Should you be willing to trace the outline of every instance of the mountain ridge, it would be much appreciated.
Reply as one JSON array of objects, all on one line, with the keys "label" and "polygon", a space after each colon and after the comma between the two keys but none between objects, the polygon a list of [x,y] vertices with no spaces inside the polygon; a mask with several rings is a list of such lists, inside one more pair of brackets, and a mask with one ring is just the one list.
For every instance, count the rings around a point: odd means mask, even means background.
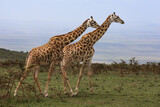
[{"label": "mountain ridge", "polygon": [[2,48],[0,48],[0,61],[4,61],[9,60],[14,61],[18,60],[19,61],[24,61],[26,57],[27,53],[26,51],[26,53],[22,51],[18,52],[20,51],[14,51]]}]

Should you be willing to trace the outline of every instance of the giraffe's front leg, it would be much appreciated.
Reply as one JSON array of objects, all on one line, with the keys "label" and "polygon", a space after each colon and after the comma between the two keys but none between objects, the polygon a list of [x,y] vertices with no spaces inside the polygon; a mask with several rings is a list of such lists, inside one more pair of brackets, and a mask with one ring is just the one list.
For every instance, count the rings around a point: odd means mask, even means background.
[{"label": "giraffe's front leg", "polygon": [[66,88],[66,82],[68,86],[71,94],[72,97],[74,94],[69,82],[67,75],[67,73],[66,72],[68,67],[71,63],[70,58],[69,60],[67,55],[67,57],[65,56],[64,56],[62,61],[61,62],[61,71],[64,84],[64,89],[67,93]]},{"label": "giraffe's front leg", "polygon": [[91,74],[92,76],[91,69],[92,59],[95,51],[93,50],[95,49],[92,49],[92,53],[89,60],[88,67],[88,72],[89,80],[90,92],[93,92],[91,80]]},{"label": "giraffe's front leg", "polygon": [[90,92],[93,92],[91,80],[91,75],[92,75],[91,71],[91,67],[89,65],[89,71],[88,69],[89,73],[88,71],[89,80]]},{"label": "giraffe's front leg", "polygon": [[37,84],[39,90],[41,94],[42,94],[42,93],[39,82],[38,78],[38,74],[40,66],[38,65],[33,68],[33,73],[34,75],[33,76]]},{"label": "giraffe's front leg", "polygon": [[65,71],[62,71],[64,77],[63,77],[67,83],[68,86],[70,90],[71,96],[75,95],[74,94],[70,84],[66,73]]},{"label": "giraffe's front leg", "polygon": [[65,82],[66,82],[70,90],[71,96],[75,95],[74,94],[69,82],[66,72],[66,68],[68,67],[65,67],[69,64],[66,65],[62,63],[61,67],[62,75],[64,79],[64,88],[65,86]]},{"label": "giraffe's front leg", "polygon": [[48,95],[48,86],[50,82],[52,74],[54,70],[55,63],[53,61],[50,65],[48,76],[48,78],[45,89],[44,94],[45,97],[49,96]]}]

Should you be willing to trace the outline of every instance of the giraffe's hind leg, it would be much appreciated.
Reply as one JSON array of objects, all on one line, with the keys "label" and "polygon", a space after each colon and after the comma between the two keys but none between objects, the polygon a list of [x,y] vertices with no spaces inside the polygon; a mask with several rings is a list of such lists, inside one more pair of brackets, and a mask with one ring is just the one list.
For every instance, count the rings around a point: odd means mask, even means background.
[{"label": "giraffe's hind leg", "polygon": [[41,93],[42,93],[39,82],[38,77],[39,70],[40,66],[38,65],[34,67],[33,69],[34,71],[33,72],[34,76],[33,74],[34,78],[35,82],[36,81],[38,88],[40,92]]},{"label": "giraffe's hind leg", "polygon": [[55,62],[53,61],[50,65],[50,66],[48,74],[48,78],[45,89],[44,94],[45,97],[49,96],[48,95],[48,86],[50,82],[52,74],[54,70]]},{"label": "giraffe's hind leg", "polygon": [[85,66],[84,62],[82,66],[80,69],[79,76],[75,90],[75,93],[73,94],[77,95],[78,94],[78,90],[81,78],[82,78],[82,76],[84,69],[84,64]]},{"label": "giraffe's hind leg", "polygon": [[18,95],[17,94],[17,92],[22,83],[22,82],[30,72],[31,70],[31,68],[29,69],[24,70],[26,71],[24,75],[21,77],[20,81],[17,86],[16,90],[14,92],[14,96]]}]

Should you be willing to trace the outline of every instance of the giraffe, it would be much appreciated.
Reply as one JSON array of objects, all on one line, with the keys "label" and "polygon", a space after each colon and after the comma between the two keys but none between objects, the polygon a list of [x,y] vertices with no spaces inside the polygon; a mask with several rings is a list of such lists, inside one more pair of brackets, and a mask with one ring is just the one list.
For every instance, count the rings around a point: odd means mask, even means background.
[{"label": "giraffe", "polygon": [[[64,83],[68,83],[67,84],[70,90],[71,96],[78,94],[78,90],[81,78],[82,78],[82,74],[84,70],[85,67],[88,67],[88,74],[89,78],[90,90],[92,93],[91,76],[91,61],[95,51],[93,47],[93,46],[105,33],[113,21],[114,22],[124,24],[124,21],[118,16],[114,13],[110,15],[109,15],[107,19],[104,21],[102,25],[95,30],[82,36],[82,38],[77,42],[73,44],[68,45],[63,48],[63,58],[61,62],[61,70],[63,74],[63,78],[65,79]],[[67,69],[71,64],[73,62],[83,62],[82,66],[81,66],[77,83],[75,90],[75,93],[73,93],[72,89],[69,82],[66,71],[67,71]],[[64,87],[66,87],[65,84]]]},{"label": "giraffe", "polygon": [[29,73],[32,70],[34,75],[33,75],[39,89],[40,93],[42,93],[39,82],[38,78],[38,74],[40,66],[40,65],[49,64],[48,78],[45,89],[44,94],[46,96],[48,96],[48,86],[51,79],[52,74],[54,70],[54,67],[59,64],[62,59],[62,50],[64,47],[65,46],[72,42],[80,36],[88,27],[96,28],[100,27],[99,26],[95,20],[94,21],[92,15],[91,18],[87,19],[83,24],[74,30],[66,34],[58,35],[59,36],[54,36],[50,38],[49,42],[39,47],[34,48],[29,52],[27,57],[26,60],[25,72],[23,76],[21,78],[15,91],[14,92],[14,96],[16,96],[18,90],[21,84],[24,79]]}]

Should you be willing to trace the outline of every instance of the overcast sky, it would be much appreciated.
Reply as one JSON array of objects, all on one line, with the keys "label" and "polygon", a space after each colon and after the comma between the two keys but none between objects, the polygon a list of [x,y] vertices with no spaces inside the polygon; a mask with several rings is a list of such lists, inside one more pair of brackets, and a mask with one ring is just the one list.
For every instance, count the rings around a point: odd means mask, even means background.
[{"label": "overcast sky", "polygon": [[[33,48],[44,44],[48,41],[50,37],[57,35],[64,34],[73,30],[82,24],[85,20],[91,16],[98,22],[96,23],[102,24],[107,17],[114,12],[118,15],[125,21],[124,25],[113,23],[110,27],[106,33],[98,42],[94,47],[95,47],[96,52],[93,60],[96,62],[104,62],[108,63],[114,60],[124,59],[128,59],[135,56],[142,61],[159,61],[160,59],[160,41],[160,0],[98,0],[0,0],[0,48],[4,48],[12,50],[23,51],[29,51]],[[93,28],[88,28],[84,34],[94,30]]]}]

